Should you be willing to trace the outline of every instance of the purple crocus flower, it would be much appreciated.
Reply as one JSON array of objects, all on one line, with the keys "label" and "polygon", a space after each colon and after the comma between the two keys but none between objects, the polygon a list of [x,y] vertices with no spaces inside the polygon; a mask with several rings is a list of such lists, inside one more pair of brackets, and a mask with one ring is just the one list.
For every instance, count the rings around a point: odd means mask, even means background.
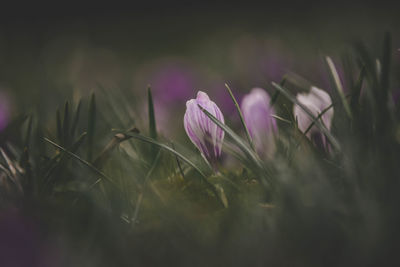
[{"label": "purple crocus flower", "polygon": [[[333,103],[328,93],[316,87],[312,87],[308,93],[302,93],[297,95],[297,100],[309,109],[316,118],[328,107]],[[304,133],[312,123],[312,119],[306,114],[304,110],[297,105],[294,105],[294,115],[298,122],[298,129]],[[318,147],[328,149],[326,137],[320,131],[314,124],[311,129],[307,132],[306,136]],[[333,108],[329,108],[321,117],[322,122],[326,127],[329,131],[331,128],[332,120],[334,113]]]},{"label": "purple crocus flower", "polygon": [[270,98],[267,92],[261,88],[253,88],[249,94],[245,95],[241,103],[241,108],[246,125],[253,140],[254,145],[259,155],[266,157],[271,157],[275,151],[275,143],[274,137],[277,132],[277,125],[275,119],[271,116],[275,113],[273,107],[270,106]]},{"label": "purple crocus flower", "polygon": [[192,99],[186,102],[186,112],[184,116],[184,127],[188,136],[192,142],[200,151],[203,156],[214,168],[218,159],[221,155],[224,136],[224,131],[218,126],[200,109],[198,104],[214,116],[224,124],[224,118],[222,113],[216,104],[210,100],[207,94],[201,91],[198,91],[196,99]]}]

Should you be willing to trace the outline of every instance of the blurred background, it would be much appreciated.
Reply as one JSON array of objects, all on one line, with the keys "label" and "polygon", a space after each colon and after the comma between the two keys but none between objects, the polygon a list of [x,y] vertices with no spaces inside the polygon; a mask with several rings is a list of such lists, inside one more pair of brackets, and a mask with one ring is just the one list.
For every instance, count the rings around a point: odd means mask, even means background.
[{"label": "blurred background", "polygon": [[8,3],[0,12],[0,86],[2,102],[1,109],[0,126],[5,123],[6,117],[25,112],[37,112],[44,118],[60,104],[59,99],[75,100],[99,89],[133,91],[138,100],[133,108],[137,114],[142,114],[141,99],[144,95],[147,85],[151,85],[156,103],[156,111],[160,129],[169,119],[165,112],[165,105],[182,113],[187,99],[194,97],[197,90],[205,90],[228,114],[234,110],[230,101],[224,101],[227,96],[223,83],[228,82],[237,94],[238,98],[253,87],[268,87],[271,81],[280,81],[285,73],[294,72],[304,77],[316,85],[328,89],[328,79],[322,55],[331,55],[338,63],[343,52],[350,52],[355,41],[366,41],[370,44],[378,44],[386,30],[393,33],[395,47],[400,47],[398,32],[400,21],[395,4],[387,5],[383,2],[361,1],[282,1],[265,1],[262,5],[251,2],[241,3],[226,3],[216,2],[186,3],[175,1],[144,2],[127,4],[116,2],[112,4],[100,1],[93,3],[72,1],[56,3],[48,1],[31,3]]}]

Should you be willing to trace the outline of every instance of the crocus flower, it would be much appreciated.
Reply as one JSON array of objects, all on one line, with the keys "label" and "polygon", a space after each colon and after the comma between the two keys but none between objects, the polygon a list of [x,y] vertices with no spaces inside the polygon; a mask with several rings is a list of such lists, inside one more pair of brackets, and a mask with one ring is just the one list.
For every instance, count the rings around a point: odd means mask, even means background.
[{"label": "crocus flower", "polygon": [[[332,104],[330,96],[324,91],[316,87],[312,87],[308,93],[301,93],[296,96],[297,100],[309,109],[316,118],[328,107]],[[308,129],[312,122],[312,120],[309,115],[305,113],[303,109],[296,104],[294,107],[294,115],[298,122],[298,127],[300,131],[304,132]],[[306,136],[318,147],[328,149],[327,142],[325,135],[321,133],[317,126],[313,125],[311,129],[307,132]],[[331,125],[334,112],[333,108],[329,108],[321,117],[322,122],[326,127],[329,131],[331,129]]]},{"label": "crocus flower", "polygon": [[274,109],[270,105],[270,98],[268,94],[264,89],[258,88],[253,88],[249,94],[245,95],[241,103],[241,108],[246,125],[253,140],[253,143],[259,155],[262,156],[271,157],[275,150],[275,146],[274,137],[277,132],[277,127],[275,119],[271,116],[274,114]]},{"label": "crocus flower", "polygon": [[216,104],[210,100],[207,94],[201,91],[198,91],[196,99],[192,99],[186,102],[186,112],[184,116],[184,127],[188,136],[192,142],[200,151],[204,158],[214,167],[218,159],[221,155],[223,139],[224,139],[224,131],[211,120],[199,107],[199,105],[210,113],[223,123],[224,123],[224,118],[222,113]]}]

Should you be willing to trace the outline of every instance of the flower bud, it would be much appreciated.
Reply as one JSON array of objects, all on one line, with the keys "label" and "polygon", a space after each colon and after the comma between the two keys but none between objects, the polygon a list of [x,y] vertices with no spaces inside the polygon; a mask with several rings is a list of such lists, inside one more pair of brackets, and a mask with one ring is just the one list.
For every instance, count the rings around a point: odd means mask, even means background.
[{"label": "flower bud", "polygon": [[[297,100],[309,109],[316,118],[328,107],[332,104],[330,96],[324,91],[316,87],[312,87],[308,93],[301,93],[296,96]],[[322,133],[316,125],[313,125],[311,129],[305,134],[316,146],[324,149],[328,149],[326,136]],[[295,104],[294,109],[294,115],[297,120],[299,130],[304,133],[309,127],[313,121],[310,117],[302,108]],[[327,129],[330,130],[334,111],[332,107],[323,114],[320,119]]]},{"label": "flower bud", "polygon": [[270,98],[268,94],[264,89],[258,88],[253,88],[249,94],[245,95],[241,103],[241,108],[246,125],[252,138],[253,142],[258,154],[263,157],[271,157],[275,151],[275,135],[277,132],[277,127],[275,119],[271,116],[275,113],[273,108],[270,105]]},{"label": "flower bud", "polygon": [[196,99],[187,100],[186,107],[186,111],[184,117],[184,127],[188,136],[192,142],[200,151],[205,158],[214,166],[216,162],[221,155],[223,139],[224,139],[224,131],[211,120],[199,107],[199,105],[206,110],[224,124],[224,118],[222,113],[216,104],[210,100],[207,94],[201,91],[198,91]]}]

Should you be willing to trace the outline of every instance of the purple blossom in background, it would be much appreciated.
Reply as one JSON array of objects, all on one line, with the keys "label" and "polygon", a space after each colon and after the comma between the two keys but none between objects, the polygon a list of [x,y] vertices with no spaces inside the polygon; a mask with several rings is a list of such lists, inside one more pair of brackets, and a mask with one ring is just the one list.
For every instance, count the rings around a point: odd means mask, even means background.
[{"label": "purple blossom in background", "polygon": [[[335,86],[330,76],[329,71],[325,65],[326,63],[319,58],[313,60],[306,72],[308,73],[307,78],[314,83],[326,89],[327,92],[331,92],[335,90]],[[345,75],[345,70],[342,64],[337,62],[333,62],[337,72],[345,93],[349,92],[349,86],[346,79],[350,77]],[[359,73],[353,73],[352,78],[355,82],[358,79]]]},{"label": "purple blossom in background", "polygon": [[289,66],[290,66],[289,60],[285,57],[283,52],[282,51],[278,52],[277,50],[270,50],[265,56],[260,59],[259,65],[262,72],[269,80],[278,82],[282,80],[283,76],[287,73],[288,67]]},{"label": "purple blossom in background", "polygon": [[275,113],[273,107],[270,106],[270,98],[268,94],[264,89],[258,88],[253,88],[249,94],[245,95],[241,103],[241,108],[246,125],[253,140],[253,142],[257,151],[260,156],[271,157],[275,151],[275,135],[277,132],[277,125],[275,119],[271,116]]},{"label": "purple blossom in background", "polygon": [[[139,82],[138,87],[144,87],[148,84],[151,86],[153,97],[157,126],[157,130],[166,135],[172,135],[177,127],[181,127],[174,118],[177,114],[182,114],[184,111],[184,107],[182,104],[194,94],[193,88],[197,85],[196,76],[190,64],[173,59],[166,59],[157,62],[146,68],[142,72],[138,77]],[[146,102],[143,102],[142,110],[146,113],[148,108]]]},{"label": "purple blossom in background", "polygon": [[9,121],[10,113],[10,104],[9,99],[5,93],[0,92],[0,131],[4,130],[6,127]]},{"label": "purple blossom in background", "polygon": [[184,116],[184,127],[188,136],[192,142],[200,151],[209,163],[210,163],[215,167],[216,162],[221,155],[224,136],[224,131],[208,118],[198,106],[199,105],[210,113],[223,123],[224,123],[224,118],[222,113],[216,104],[210,100],[207,94],[201,91],[198,91],[196,99],[192,99],[186,102],[186,112]]},{"label": "purple blossom in background", "polygon": [[[308,108],[316,118],[323,111],[333,103],[328,93],[316,87],[312,87],[308,93],[302,93],[297,95],[297,100]],[[294,115],[298,122],[298,127],[300,131],[305,132],[312,123],[312,119],[306,114],[304,110],[297,105],[294,105]],[[306,136],[318,147],[327,149],[327,142],[326,138],[314,124],[311,129],[307,132]],[[326,127],[329,131],[331,129],[331,125],[334,112],[332,107],[321,116],[322,122]]]},{"label": "purple blossom in background", "polygon": [[[217,85],[219,86],[212,87],[210,88],[210,92],[211,90],[215,93],[213,95],[220,105],[219,105],[224,112],[225,115],[232,115],[237,113],[237,110],[233,101],[226,88],[223,84],[223,82]],[[243,93],[237,90],[236,89],[234,95],[237,101],[240,102],[243,97]],[[233,88],[235,88],[234,85]]]},{"label": "purple blossom in background", "polygon": [[178,64],[170,63],[163,66],[158,70],[150,80],[150,83],[153,89],[154,93],[154,97],[160,101],[167,103],[182,101],[184,101],[190,97],[193,93],[192,87],[193,89],[195,83],[193,75],[189,68],[185,66],[181,66]]}]

